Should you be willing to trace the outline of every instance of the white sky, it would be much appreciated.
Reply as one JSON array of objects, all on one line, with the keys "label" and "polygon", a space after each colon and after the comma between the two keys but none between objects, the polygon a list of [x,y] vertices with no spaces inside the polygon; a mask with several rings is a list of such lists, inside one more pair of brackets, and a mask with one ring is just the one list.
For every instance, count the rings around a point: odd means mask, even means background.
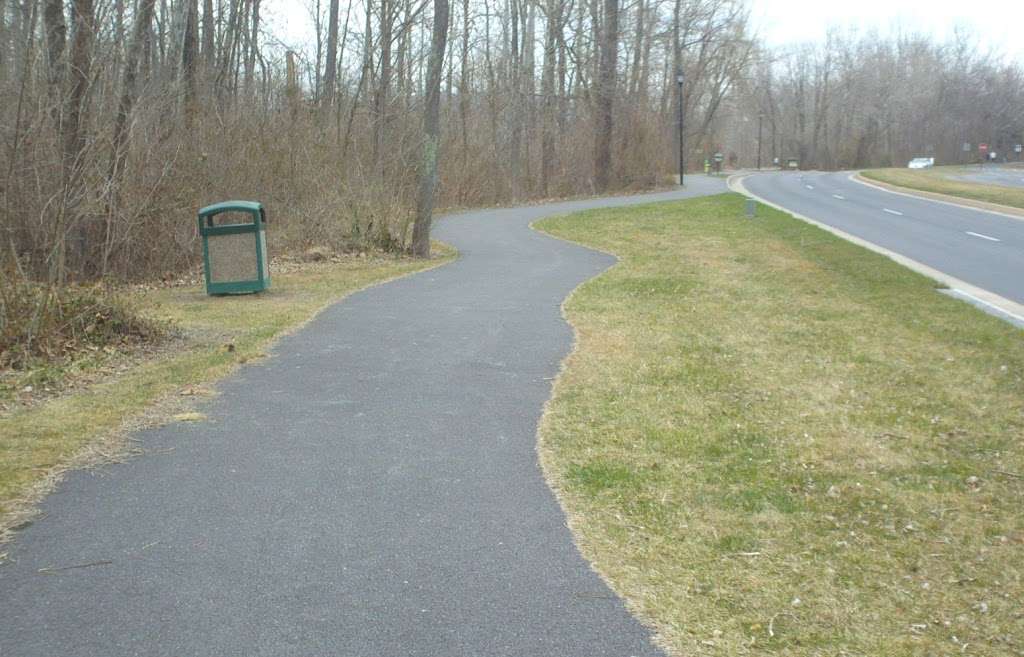
[{"label": "white sky", "polygon": [[976,2],[960,0],[749,0],[754,27],[768,43],[775,46],[795,42],[820,40],[830,25],[844,30],[852,26],[862,32],[873,28],[884,34],[894,29],[929,34],[941,39],[950,36],[956,26],[966,27],[978,37],[983,46],[1024,62],[1024,0],[983,0]]},{"label": "white sky", "polygon": [[[771,45],[777,46],[795,42],[820,40],[831,25],[844,29],[855,28],[862,32],[872,28],[885,33],[897,28],[907,32],[922,32],[942,39],[948,37],[956,26],[969,28],[986,47],[1024,63],[1024,0],[834,0],[748,0],[755,30]],[[264,13],[279,39],[291,46],[298,47],[313,40],[313,31],[310,7],[315,0],[264,0]],[[361,15],[361,0],[350,0],[355,3],[353,15]],[[341,15],[345,12],[346,0],[342,0]],[[322,0],[322,5],[326,8],[328,0]]]}]

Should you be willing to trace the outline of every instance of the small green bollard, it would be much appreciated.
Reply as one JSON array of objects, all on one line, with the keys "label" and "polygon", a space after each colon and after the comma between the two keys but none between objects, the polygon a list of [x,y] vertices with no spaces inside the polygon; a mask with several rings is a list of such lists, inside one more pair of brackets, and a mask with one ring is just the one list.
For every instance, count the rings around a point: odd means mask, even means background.
[{"label": "small green bollard", "polygon": [[[227,201],[202,208],[198,214],[199,231],[202,238],[206,288],[209,295],[239,294],[260,292],[269,288],[270,278],[266,242],[266,212],[261,203],[249,201]],[[215,224],[215,216],[227,212],[236,212],[251,215],[252,221],[243,223]]]}]

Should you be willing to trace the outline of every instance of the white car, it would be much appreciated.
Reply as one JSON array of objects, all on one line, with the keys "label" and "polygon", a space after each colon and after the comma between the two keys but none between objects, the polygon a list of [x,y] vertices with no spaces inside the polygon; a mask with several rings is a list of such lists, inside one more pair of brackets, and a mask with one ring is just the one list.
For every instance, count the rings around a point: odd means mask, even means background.
[{"label": "white car", "polygon": [[913,158],[908,164],[908,169],[921,169],[930,168],[934,166],[934,158]]}]

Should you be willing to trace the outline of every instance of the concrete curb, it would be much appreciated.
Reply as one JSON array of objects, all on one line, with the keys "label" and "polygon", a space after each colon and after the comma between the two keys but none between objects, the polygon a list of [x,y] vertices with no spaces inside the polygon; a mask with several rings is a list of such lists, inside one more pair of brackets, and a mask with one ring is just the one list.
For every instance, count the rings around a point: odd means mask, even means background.
[{"label": "concrete curb", "polygon": [[1024,325],[1024,305],[1018,303],[978,287],[883,247],[773,203],[750,192],[742,182],[750,173],[734,174],[726,182],[731,190],[827,231],[843,239],[885,256],[901,265],[936,281],[946,286],[963,299],[996,311],[1010,319],[1016,325]]}]

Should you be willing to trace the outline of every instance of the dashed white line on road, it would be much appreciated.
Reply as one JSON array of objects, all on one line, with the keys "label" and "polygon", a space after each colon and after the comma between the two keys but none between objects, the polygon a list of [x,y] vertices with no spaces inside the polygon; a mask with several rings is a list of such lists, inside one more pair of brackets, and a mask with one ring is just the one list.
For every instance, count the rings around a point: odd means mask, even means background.
[{"label": "dashed white line on road", "polygon": [[833,194],[832,196],[837,199],[840,200],[845,200],[845,197],[837,194]]},{"label": "dashed white line on road", "polygon": [[978,233],[970,231],[966,231],[966,234],[983,239],[995,242],[1000,242],[1001,240],[997,238]]},{"label": "dashed white line on road", "polygon": [[805,185],[805,186],[808,190],[812,190],[815,188],[811,185]]},{"label": "dashed white line on road", "polygon": [[884,212],[898,216],[903,216],[902,212],[886,208],[882,208]]}]

